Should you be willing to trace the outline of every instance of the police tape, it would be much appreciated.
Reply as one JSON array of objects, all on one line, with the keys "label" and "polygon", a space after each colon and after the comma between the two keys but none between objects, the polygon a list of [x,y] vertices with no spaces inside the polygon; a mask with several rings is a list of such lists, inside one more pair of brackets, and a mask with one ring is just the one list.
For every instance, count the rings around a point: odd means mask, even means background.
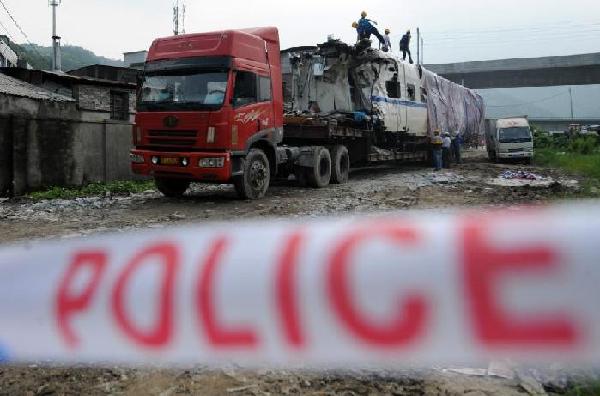
[{"label": "police tape", "polygon": [[467,363],[507,357],[528,362],[552,361],[600,364],[600,206],[591,204],[576,205],[491,212],[394,214],[380,217],[328,218],[306,222],[276,221],[211,224],[48,242],[37,242],[0,249],[0,345],[4,359],[17,362],[46,361],[73,363],[106,362],[118,363],[219,364],[232,361],[243,365],[325,365],[329,366]]}]

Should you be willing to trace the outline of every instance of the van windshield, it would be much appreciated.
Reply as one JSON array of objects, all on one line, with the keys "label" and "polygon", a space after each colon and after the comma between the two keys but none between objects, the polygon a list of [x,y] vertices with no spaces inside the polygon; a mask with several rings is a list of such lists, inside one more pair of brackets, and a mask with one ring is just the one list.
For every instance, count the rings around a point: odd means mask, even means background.
[{"label": "van windshield", "polygon": [[223,71],[216,72],[210,71],[188,71],[182,72],[170,72],[166,74],[155,73],[144,77],[139,96],[139,104],[140,110],[152,110],[205,109],[218,109],[223,105],[227,88],[228,73]]},{"label": "van windshield", "polygon": [[530,129],[527,127],[513,127],[509,128],[504,128],[499,130],[499,143],[514,143],[531,142],[532,140]]}]

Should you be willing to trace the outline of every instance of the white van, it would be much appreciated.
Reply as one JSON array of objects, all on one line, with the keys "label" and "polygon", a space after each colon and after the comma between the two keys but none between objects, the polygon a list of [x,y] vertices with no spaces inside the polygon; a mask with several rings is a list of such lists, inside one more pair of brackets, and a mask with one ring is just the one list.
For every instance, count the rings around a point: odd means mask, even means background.
[{"label": "white van", "polygon": [[510,159],[519,159],[530,163],[534,154],[533,137],[527,117],[513,117],[515,118],[493,119],[486,120],[486,142],[489,159],[495,162]]}]

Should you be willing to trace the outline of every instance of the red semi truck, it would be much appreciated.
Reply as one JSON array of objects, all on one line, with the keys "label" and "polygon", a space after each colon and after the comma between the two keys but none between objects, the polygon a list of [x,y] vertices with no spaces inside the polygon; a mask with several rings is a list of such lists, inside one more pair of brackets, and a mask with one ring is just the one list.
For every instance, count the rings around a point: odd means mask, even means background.
[{"label": "red semi truck", "polygon": [[[167,196],[181,196],[192,182],[232,184],[241,198],[258,199],[265,195],[272,178],[294,176],[302,183],[317,187],[346,182],[351,164],[396,160],[425,160],[427,156],[427,119],[426,90],[421,69],[389,57],[375,60],[390,76],[383,89],[400,96],[400,89],[407,90],[407,99],[390,99],[387,93],[383,96],[373,95],[374,86],[358,81],[365,72],[360,70],[356,77],[343,80],[343,84],[352,83],[357,87],[347,87],[347,91],[356,93],[360,87],[373,101],[370,110],[378,106],[391,106],[400,110],[388,118],[394,121],[392,130],[370,111],[339,113],[323,118],[305,111],[284,116],[282,69],[278,30],[271,27],[186,35],[157,39],[150,48],[138,94],[138,110],[133,131],[132,169],[135,173],[154,177],[158,190]],[[336,45],[324,49],[333,60],[346,58],[336,51],[353,51],[353,47]],[[323,59],[322,55],[302,55],[311,59]],[[418,126],[411,126],[406,119],[418,120]],[[326,97],[320,106],[326,106]],[[310,75],[307,80],[317,81]]]}]

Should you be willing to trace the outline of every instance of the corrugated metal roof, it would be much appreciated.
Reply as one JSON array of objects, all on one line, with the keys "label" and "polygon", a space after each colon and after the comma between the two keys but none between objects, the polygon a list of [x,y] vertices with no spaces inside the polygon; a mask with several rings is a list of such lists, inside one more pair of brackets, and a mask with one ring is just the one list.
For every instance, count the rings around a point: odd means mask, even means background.
[{"label": "corrugated metal roof", "polygon": [[51,92],[42,88],[37,87],[33,85],[14,78],[1,73],[0,74],[0,92],[9,95],[24,97],[37,100],[45,100],[59,102],[75,102],[75,100],[69,97]]}]

